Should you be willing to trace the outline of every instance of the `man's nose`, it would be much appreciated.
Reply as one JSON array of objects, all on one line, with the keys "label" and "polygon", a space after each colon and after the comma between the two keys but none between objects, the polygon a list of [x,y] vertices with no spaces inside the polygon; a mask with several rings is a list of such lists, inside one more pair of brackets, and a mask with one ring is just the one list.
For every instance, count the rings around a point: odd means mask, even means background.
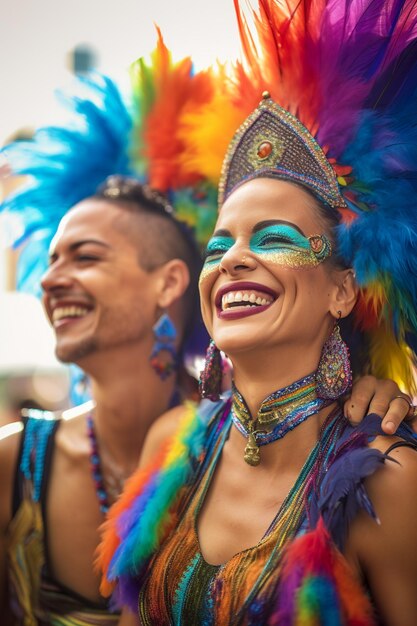
[{"label": "man's nose", "polygon": [[57,289],[63,289],[71,287],[73,283],[73,279],[69,272],[65,270],[62,266],[60,267],[53,265],[51,265],[44,274],[41,279],[41,285],[42,289],[45,293],[53,291]]}]

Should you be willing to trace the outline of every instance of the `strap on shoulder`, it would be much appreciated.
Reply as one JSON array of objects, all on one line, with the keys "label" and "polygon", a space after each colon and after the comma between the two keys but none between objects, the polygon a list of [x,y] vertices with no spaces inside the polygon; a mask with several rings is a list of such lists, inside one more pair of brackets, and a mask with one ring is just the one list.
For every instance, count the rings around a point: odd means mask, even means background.
[{"label": "strap on shoulder", "polygon": [[39,501],[41,493],[41,489],[47,449],[51,434],[55,431],[59,421],[46,412],[35,411],[27,417],[23,434],[22,453],[19,467],[20,471],[26,479],[32,482],[33,488],[33,498],[35,502]]},{"label": "strap on shoulder", "polygon": [[412,449],[416,451],[417,453],[417,443],[413,444],[412,442],[406,441],[398,441],[389,446],[389,447],[385,452],[384,454],[387,455],[393,450],[400,447],[407,447]]}]

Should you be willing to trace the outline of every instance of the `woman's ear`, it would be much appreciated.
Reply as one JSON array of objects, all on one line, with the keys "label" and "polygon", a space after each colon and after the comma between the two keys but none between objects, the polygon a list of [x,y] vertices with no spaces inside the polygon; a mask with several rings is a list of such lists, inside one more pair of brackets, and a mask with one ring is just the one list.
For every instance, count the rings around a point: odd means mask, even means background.
[{"label": "woman's ear", "polygon": [[173,304],[183,296],[190,282],[190,275],[189,270],[185,262],[180,259],[172,259],[172,260],[163,265],[158,271],[158,287],[159,291],[158,304],[161,309],[165,309]]},{"label": "woman's ear", "polygon": [[335,270],[335,286],[330,311],[335,318],[342,317],[346,317],[352,310],[355,305],[358,295],[359,288],[356,282],[354,273],[352,269],[345,270]]}]

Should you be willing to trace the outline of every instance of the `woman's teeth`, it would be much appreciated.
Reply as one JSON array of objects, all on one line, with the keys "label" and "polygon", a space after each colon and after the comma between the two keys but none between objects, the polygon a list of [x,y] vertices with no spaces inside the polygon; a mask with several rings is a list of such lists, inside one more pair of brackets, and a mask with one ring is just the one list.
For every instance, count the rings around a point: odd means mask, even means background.
[{"label": "woman's teeth", "polygon": [[268,297],[256,295],[254,292],[247,291],[230,291],[223,295],[221,303],[222,310],[239,306],[253,306],[251,307],[270,305],[273,301],[272,297],[266,296]]}]

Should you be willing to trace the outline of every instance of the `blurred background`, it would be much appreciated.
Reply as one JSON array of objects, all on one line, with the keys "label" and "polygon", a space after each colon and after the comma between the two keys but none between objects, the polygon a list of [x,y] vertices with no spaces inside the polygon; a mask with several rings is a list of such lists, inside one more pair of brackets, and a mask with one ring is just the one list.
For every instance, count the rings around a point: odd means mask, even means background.
[{"label": "blurred background", "polygon": [[[0,81],[1,87],[0,146],[15,139],[30,137],[37,126],[50,122],[55,110],[54,90],[65,85],[73,74],[98,69],[124,84],[127,79],[127,68],[138,56],[146,56],[153,50],[156,40],[155,23],[161,28],[165,41],[176,59],[192,54],[196,68],[200,69],[215,61],[235,58],[238,54],[238,40],[232,0],[151,0],[121,0],[117,2],[98,0],[2,0],[2,16],[0,22]],[[7,234],[0,218],[0,426],[19,419],[21,407],[32,407],[58,411],[70,405],[68,369],[58,363],[54,356],[54,339],[39,302],[32,296],[15,292],[15,273],[17,253],[6,248]],[[23,181],[8,176],[5,165],[0,161],[0,200]]]}]

